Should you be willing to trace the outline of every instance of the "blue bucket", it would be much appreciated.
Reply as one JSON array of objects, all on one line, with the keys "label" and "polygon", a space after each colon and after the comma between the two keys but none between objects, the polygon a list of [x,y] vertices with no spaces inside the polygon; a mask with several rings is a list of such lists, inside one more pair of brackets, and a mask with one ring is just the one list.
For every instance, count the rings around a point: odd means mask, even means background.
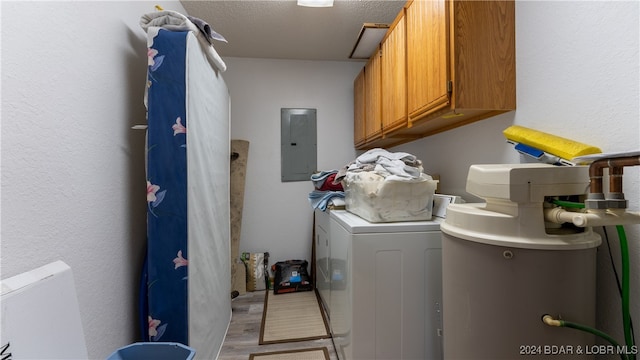
[{"label": "blue bucket", "polygon": [[166,360],[191,360],[195,358],[195,350],[180,343],[170,342],[139,342],[121,348],[112,353],[106,360],[136,360],[143,359]]}]

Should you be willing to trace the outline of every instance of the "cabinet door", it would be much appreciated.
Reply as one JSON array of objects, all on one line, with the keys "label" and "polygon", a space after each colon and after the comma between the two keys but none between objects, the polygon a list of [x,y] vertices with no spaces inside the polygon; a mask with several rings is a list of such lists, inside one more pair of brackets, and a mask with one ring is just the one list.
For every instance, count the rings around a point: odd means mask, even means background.
[{"label": "cabinet door", "polygon": [[453,85],[452,102],[455,108],[467,109],[512,110],[516,108],[515,49],[515,1],[455,1],[451,8],[452,32],[451,36],[452,72]]},{"label": "cabinet door", "polygon": [[365,84],[365,69],[363,68],[354,81],[354,145],[357,149],[366,141],[365,133],[365,91],[366,93]]},{"label": "cabinet door", "polygon": [[408,92],[408,111],[410,120],[426,115],[447,106],[449,102],[447,83],[450,78],[450,72],[448,46],[448,10],[449,0],[414,0],[406,10],[407,32],[407,70]]},{"label": "cabinet door", "polygon": [[392,131],[407,125],[406,64],[406,37],[405,20],[403,16],[390,31],[388,36],[382,44],[382,56],[381,60],[382,74],[382,120],[383,132]]},{"label": "cabinet door", "polygon": [[365,68],[365,134],[367,142],[380,138],[382,134],[381,107],[381,53],[379,49],[370,59]]}]

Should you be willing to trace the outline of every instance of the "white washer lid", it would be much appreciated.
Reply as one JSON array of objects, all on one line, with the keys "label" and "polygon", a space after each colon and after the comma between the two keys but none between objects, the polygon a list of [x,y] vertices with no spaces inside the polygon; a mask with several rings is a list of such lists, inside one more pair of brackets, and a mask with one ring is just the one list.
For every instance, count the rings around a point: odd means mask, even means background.
[{"label": "white washer lid", "polygon": [[337,221],[350,232],[354,234],[369,233],[390,233],[413,232],[439,231],[442,219],[435,217],[428,221],[393,222],[385,223],[372,223],[360,217],[345,210],[330,210],[330,216]]}]

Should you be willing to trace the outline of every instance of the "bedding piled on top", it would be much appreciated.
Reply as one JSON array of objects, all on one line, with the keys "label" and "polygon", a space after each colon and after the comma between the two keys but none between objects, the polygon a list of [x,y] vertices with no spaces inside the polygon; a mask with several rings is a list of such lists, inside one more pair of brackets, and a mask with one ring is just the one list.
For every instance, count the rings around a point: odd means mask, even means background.
[{"label": "bedding piled on top", "polygon": [[220,72],[225,72],[227,68],[225,63],[214,48],[212,40],[228,42],[223,36],[214,31],[208,23],[198,18],[190,16],[186,16],[178,12],[169,10],[163,10],[143,15],[140,20],[140,25],[148,34],[149,42],[153,39],[157,33],[161,28],[169,31],[193,31],[202,49],[211,65],[215,66]]},{"label": "bedding piled on top", "polygon": [[401,152],[392,153],[382,149],[377,148],[367,151],[336,174],[336,181],[342,181],[345,189],[345,195],[346,209],[370,222],[388,222],[430,220],[432,216],[433,197],[438,182],[430,176],[423,173],[422,162],[413,155]]},{"label": "bedding piled on top", "polygon": [[328,171],[323,171],[313,174],[310,178],[314,186],[314,190],[309,194],[308,199],[312,208],[324,211],[329,207],[344,207],[345,204],[344,199],[345,195],[343,187],[339,181],[335,183],[335,177],[337,176],[338,170],[330,170]]}]

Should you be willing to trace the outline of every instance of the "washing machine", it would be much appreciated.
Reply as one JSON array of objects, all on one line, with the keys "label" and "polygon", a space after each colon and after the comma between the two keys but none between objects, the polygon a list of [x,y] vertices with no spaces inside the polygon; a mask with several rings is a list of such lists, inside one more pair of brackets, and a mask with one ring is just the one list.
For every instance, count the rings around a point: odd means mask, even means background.
[{"label": "washing machine", "polygon": [[330,325],[336,349],[340,360],[362,359],[442,359],[442,354],[442,264],[440,218],[429,221],[382,223],[371,223],[347,211],[330,211],[329,237],[330,245]]}]

